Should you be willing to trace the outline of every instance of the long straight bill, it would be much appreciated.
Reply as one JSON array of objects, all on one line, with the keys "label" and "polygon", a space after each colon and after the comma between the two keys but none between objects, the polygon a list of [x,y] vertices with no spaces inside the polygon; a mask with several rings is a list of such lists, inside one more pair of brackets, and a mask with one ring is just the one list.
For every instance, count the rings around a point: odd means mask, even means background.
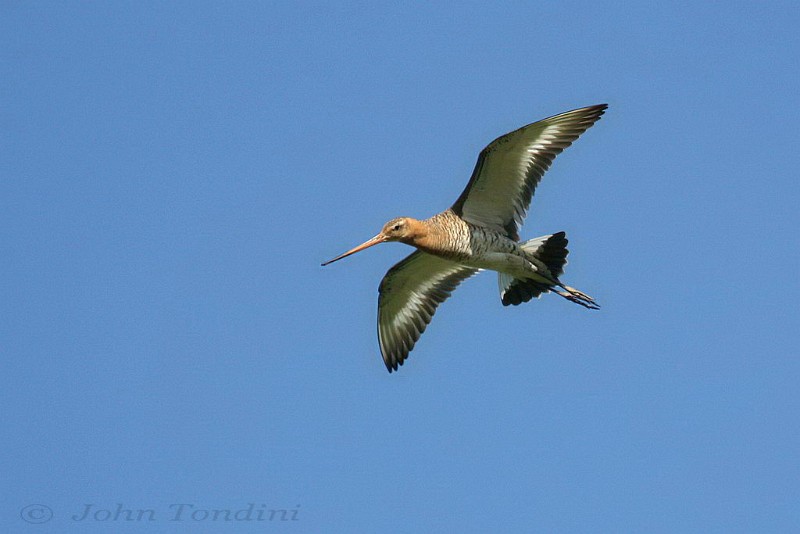
[{"label": "long straight bill", "polygon": [[386,241],[386,238],[381,234],[379,234],[374,237],[360,245],[338,256],[333,259],[321,264],[323,266],[330,264],[362,250]]}]

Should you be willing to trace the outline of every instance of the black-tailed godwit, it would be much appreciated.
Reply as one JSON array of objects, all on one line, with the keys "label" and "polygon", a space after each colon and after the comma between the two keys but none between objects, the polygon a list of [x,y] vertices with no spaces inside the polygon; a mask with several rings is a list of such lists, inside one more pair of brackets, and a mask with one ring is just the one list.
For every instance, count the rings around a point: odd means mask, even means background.
[{"label": "black-tailed godwit", "polygon": [[379,286],[378,337],[383,358],[389,372],[399,369],[428,324],[436,309],[463,280],[484,269],[498,271],[501,301],[505,305],[517,305],[551,291],[570,301],[591,309],[599,308],[592,297],[560,282],[568,253],[565,232],[560,232],[523,242],[519,241],[519,232],[535,189],[554,158],[597,121],[608,107],[605,103],[563,113],[528,125],[497,138],[480,153],[469,183],[452,207],[426,220],[403,217],[390,220],[374,238],[321,265],[326,265],[379,243],[397,241],[413,246],[418,249],[389,270]]}]

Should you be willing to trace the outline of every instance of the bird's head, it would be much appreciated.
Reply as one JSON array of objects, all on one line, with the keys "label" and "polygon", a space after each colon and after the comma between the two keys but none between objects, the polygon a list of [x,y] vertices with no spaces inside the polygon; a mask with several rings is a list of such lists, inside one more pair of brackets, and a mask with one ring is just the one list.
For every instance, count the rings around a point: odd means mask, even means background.
[{"label": "bird's head", "polygon": [[410,244],[420,233],[420,221],[412,218],[404,217],[399,217],[391,220],[384,225],[379,235],[385,236],[385,241],[398,241]]},{"label": "bird's head", "polygon": [[399,241],[408,244],[413,244],[424,232],[424,226],[421,221],[407,217],[401,217],[393,219],[386,223],[378,234],[369,240],[331,260],[322,264],[324,266],[344,258],[355,253],[370,247],[384,242],[395,241]]}]

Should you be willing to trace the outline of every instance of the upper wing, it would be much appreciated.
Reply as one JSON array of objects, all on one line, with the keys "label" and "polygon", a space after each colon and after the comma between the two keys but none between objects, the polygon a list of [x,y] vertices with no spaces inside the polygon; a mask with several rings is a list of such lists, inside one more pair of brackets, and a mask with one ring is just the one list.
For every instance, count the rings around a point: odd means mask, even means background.
[{"label": "upper wing", "polygon": [[451,209],[468,222],[502,231],[514,239],[519,239],[518,231],[523,221],[535,189],[554,158],[597,121],[607,107],[606,103],[567,112],[530,124],[496,139],[481,152],[469,183]]},{"label": "upper wing", "polygon": [[460,282],[476,273],[477,269],[466,267],[445,259],[420,251],[416,251],[388,270],[379,287],[378,322],[378,336],[383,359],[390,373],[403,363],[430,321],[438,305],[447,299]]}]

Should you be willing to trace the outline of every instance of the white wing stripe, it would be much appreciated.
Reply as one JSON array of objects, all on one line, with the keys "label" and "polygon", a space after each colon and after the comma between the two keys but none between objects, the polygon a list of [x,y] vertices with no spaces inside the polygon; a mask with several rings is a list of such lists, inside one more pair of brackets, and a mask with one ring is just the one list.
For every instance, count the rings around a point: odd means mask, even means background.
[{"label": "white wing stripe", "polygon": [[381,283],[380,290],[378,320],[378,330],[380,346],[387,368],[392,371],[402,364],[430,321],[438,305],[449,297],[451,292],[464,279],[474,274],[476,270],[423,252],[417,251],[412,254],[389,270]]},{"label": "white wing stripe", "polygon": [[556,156],[566,148],[599,119],[605,109],[605,104],[571,111],[531,124],[496,139],[481,152],[470,182],[452,208],[454,212],[469,222],[490,227],[498,231],[506,232],[510,237],[518,239],[518,230],[525,216],[536,186]]}]

